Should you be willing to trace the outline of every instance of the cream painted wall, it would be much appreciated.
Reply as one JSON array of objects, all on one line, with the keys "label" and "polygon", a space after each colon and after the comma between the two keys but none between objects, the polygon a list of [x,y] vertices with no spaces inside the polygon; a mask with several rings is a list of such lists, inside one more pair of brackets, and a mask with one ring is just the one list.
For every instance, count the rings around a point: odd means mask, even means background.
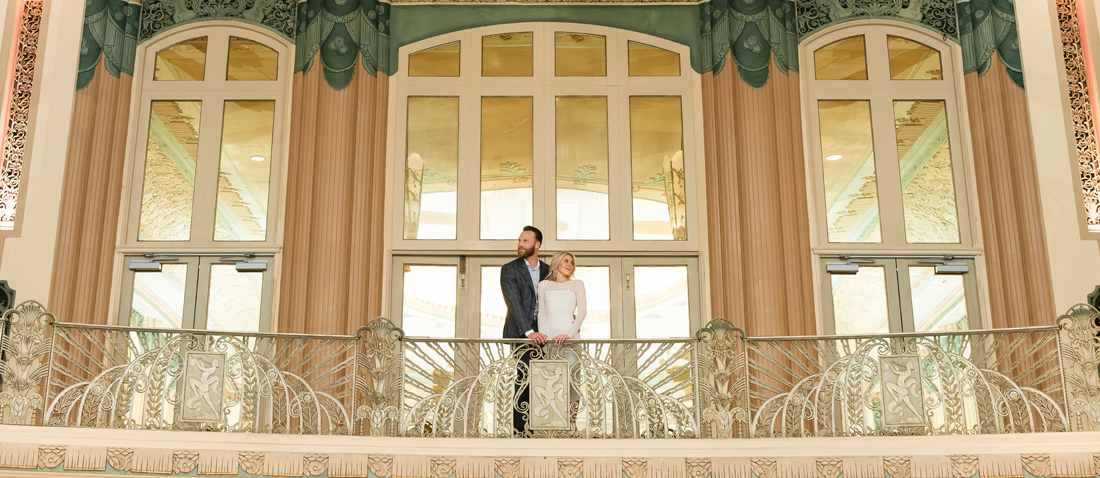
[{"label": "cream painted wall", "polygon": [[1061,46],[1054,0],[1017,0],[1015,4],[1023,58],[1023,67],[1035,147],[1040,189],[1055,298],[1056,314],[1064,313],[1073,305],[1083,302],[1096,285],[1100,285],[1100,243],[1094,240],[1082,240],[1075,193],[1077,172],[1071,125]]},{"label": "cream painted wall", "polygon": [[73,100],[83,20],[83,8],[74,8],[67,2],[47,1],[44,13],[46,29],[44,43],[40,40],[39,54],[43,56],[40,86],[32,92],[38,106],[34,116],[34,135],[30,140],[30,165],[24,169],[23,176],[28,181],[24,197],[20,198],[19,213],[22,217],[22,229],[19,237],[9,237],[4,241],[2,257],[0,261],[0,279],[6,279],[17,292],[16,301],[33,299],[45,303],[48,299],[55,245],[64,166]]}]

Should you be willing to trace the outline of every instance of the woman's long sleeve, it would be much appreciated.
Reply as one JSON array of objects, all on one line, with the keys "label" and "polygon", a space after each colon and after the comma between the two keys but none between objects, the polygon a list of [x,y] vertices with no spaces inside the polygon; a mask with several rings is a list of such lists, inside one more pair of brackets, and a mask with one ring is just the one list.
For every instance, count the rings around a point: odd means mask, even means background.
[{"label": "woman's long sleeve", "polygon": [[580,280],[576,280],[576,289],[574,293],[576,297],[576,317],[573,321],[568,334],[570,338],[576,338],[587,314],[586,293],[584,283]]},{"label": "woman's long sleeve", "polygon": [[[542,315],[548,314],[548,310],[546,302],[546,287],[548,283],[547,281],[541,281],[537,287],[537,300],[538,310]],[[538,324],[537,321],[534,326],[535,331],[538,331]]]}]

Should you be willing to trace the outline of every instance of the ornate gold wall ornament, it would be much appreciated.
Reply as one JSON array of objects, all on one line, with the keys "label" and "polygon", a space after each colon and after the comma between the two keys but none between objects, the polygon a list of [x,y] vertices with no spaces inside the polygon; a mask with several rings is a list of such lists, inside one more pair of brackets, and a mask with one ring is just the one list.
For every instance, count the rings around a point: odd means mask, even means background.
[{"label": "ornate gold wall ornament", "polygon": [[106,469],[107,451],[106,447],[73,446],[68,448],[64,464],[64,471],[103,471]]},{"label": "ornate gold wall ornament", "polygon": [[33,469],[37,467],[36,448],[33,444],[9,443],[2,443],[0,446],[0,467],[7,468]]},{"label": "ornate gold wall ornament", "polygon": [[500,475],[503,478],[520,478],[520,458],[495,458],[494,462],[496,473]]},{"label": "ornate gold wall ornament", "polygon": [[711,475],[711,459],[689,458],[685,460],[687,469],[687,478],[706,478]]},{"label": "ornate gold wall ornament", "polygon": [[644,458],[622,458],[622,465],[623,471],[628,478],[648,478],[648,461]]},{"label": "ornate gold wall ornament", "polygon": [[257,475],[265,473],[265,453],[247,452],[240,452],[238,459],[241,469],[247,473]]},{"label": "ornate gold wall ornament", "polygon": [[1100,332],[1100,312],[1088,305],[1080,304],[1071,309],[1057,320],[1060,330],[1063,375],[1070,429],[1074,431],[1093,431],[1100,430],[1100,379],[1096,372],[1100,366],[1100,350],[1094,341]]},{"label": "ornate gold wall ornament", "polygon": [[1037,478],[1048,477],[1052,475],[1051,458],[1049,454],[1022,454],[1020,457],[1024,470]]},{"label": "ornate gold wall ornament", "polygon": [[912,469],[910,457],[906,456],[887,456],[883,458],[883,464],[887,473],[889,473],[892,478],[913,478]]},{"label": "ornate gold wall ornament", "polygon": [[222,475],[238,473],[239,465],[239,452],[219,450],[203,450],[199,452],[198,469],[198,475]]},{"label": "ornate gold wall ornament", "polygon": [[29,125],[33,83],[41,23],[43,0],[23,0],[20,19],[18,43],[11,64],[12,70],[11,89],[6,101],[5,109],[3,147],[3,160],[0,166],[0,230],[13,230],[18,202],[18,193]]},{"label": "ornate gold wall ornament", "polygon": [[38,447],[38,466],[47,469],[56,467],[62,464],[65,459],[67,446],[42,445]]},{"label": "ornate gold wall ornament", "polygon": [[305,476],[319,476],[325,473],[329,467],[329,460],[328,455],[312,453],[303,455],[303,471]]},{"label": "ornate gold wall ornament", "polygon": [[[836,457],[831,457],[829,458],[818,458],[816,462],[817,478],[837,478],[843,470],[843,459]],[[896,476],[893,478],[902,478]]]},{"label": "ornate gold wall ornament", "polygon": [[777,461],[773,458],[752,458],[750,461],[752,472],[757,478],[777,478]]},{"label": "ornate gold wall ornament", "polygon": [[[452,457],[436,456],[431,458],[430,465],[431,474],[429,478],[450,478],[455,471],[456,460]],[[576,475],[565,478],[576,478]]]},{"label": "ornate gold wall ornament", "polygon": [[8,335],[0,337],[0,348],[7,361],[0,361],[0,376],[3,380],[0,390],[0,424],[27,425],[37,424],[37,413],[44,408],[45,400],[40,393],[39,383],[48,373],[47,361],[52,348],[47,336],[47,327],[56,320],[54,315],[48,312],[43,305],[35,301],[26,301],[7,311],[0,322],[6,321],[11,326]]},{"label": "ornate gold wall ornament", "polygon": [[1088,66],[1082,43],[1082,34],[1079,27],[1077,0],[1056,0],[1057,10],[1069,96],[1083,197],[1088,229],[1093,232],[1100,231],[1100,157],[1097,147],[1095,118],[1093,116],[1093,100],[1088,78]]},{"label": "ornate gold wall ornament", "polygon": [[188,473],[195,469],[197,465],[199,457],[199,452],[194,450],[177,450],[173,452],[173,472],[177,474]]},{"label": "ornate gold wall ornament", "polygon": [[370,455],[368,458],[368,462],[369,470],[377,476],[380,477],[390,477],[392,476],[394,456],[390,455]]},{"label": "ornate gold wall ornament", "polygon": [[134,453],[134,448],[125,448],[109,447],[107,450],[107,463],[109,464],[115,469],[119,471],[128,472],[132,470],[132,465]]},{"label": "ornate gold wall ornament", "polygon": [[951,455],[950,458],[952,478],[971,478],[978,472],[979,464],[978,456],[974,455]]},{"label": "ornate gold wall ornament", "polygon": [[139,448],[134,450],[131,472],[136,473],[165,474],[172,474],[173,454],[172,450],[166,449],[153,449]]}]

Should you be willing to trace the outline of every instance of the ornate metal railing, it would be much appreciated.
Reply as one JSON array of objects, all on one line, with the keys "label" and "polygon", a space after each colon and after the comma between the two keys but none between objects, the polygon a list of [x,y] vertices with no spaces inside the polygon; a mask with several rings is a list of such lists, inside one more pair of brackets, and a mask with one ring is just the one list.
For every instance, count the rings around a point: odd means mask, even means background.
[{"label": "ornate metal railing", "polygon": [[1100,311],[1079,305],[1049,327],[872,336],[750,337],[724,319],[715,319],[690,339],[569,341],[562,345],[537,346],[521,340],[411,338],[383,318],[375,319],[352,336],[254,334],[61,324],[37,302],[24,302],[2,316],[11,333],[0,341],[5,360],[0,363],[0,424],[268,433],[451,437],[725,438],[837,436],[985,434],[1100,430]]}]

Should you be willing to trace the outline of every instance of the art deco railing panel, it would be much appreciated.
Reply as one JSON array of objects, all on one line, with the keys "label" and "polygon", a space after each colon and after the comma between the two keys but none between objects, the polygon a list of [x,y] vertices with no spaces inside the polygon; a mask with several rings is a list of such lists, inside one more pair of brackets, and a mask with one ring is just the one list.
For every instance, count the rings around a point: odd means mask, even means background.
[{"label": "art deco railing panel", "polygon": [[872,336],[750,337],[724,319],[715,319],[690,339],[569,341],[562,345],[535,346],[528,341],[492,339],[434,339],[406,337],[386,319],[375,319],[352,336],[308,336],[95,326],[60,323],[37,302],[24,302],[2,316],[12,332],[0,342],[5,362],[0,362],[0,424],[226,432],[442,437],[737,438],[1031,433],[1100,430],[1100,311],[1080,305],[1049,327]]}]

